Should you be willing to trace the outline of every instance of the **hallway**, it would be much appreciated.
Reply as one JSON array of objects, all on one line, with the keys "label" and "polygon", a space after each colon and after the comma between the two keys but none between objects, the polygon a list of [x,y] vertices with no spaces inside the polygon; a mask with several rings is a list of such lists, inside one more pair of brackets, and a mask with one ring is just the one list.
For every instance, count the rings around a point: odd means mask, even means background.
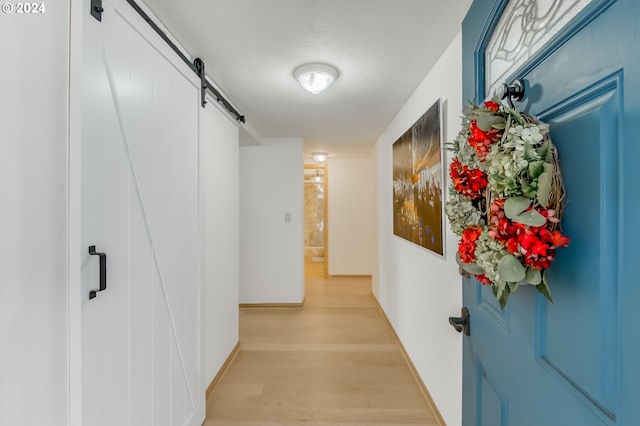
[{"label": "hallway", "polygon": [[438,425],[436,418],[422,394],[371,294],[371,279],[353,278],[349,279],[307,279],[306,284],[306,301],[303,309],[290,308],[244,309],[240,310],[240,350],[229,368],[207,400],[207,417],[204,425],[253,425],[257,426],[311,424],[338,425]]}]

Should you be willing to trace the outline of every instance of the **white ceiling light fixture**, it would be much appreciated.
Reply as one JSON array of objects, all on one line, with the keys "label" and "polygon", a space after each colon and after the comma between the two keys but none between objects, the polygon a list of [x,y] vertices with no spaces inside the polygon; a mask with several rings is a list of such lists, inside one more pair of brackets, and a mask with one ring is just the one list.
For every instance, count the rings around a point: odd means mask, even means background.
[{"label": "white ceiling light fixture", "polygon": [[319,162],[325,162],[327,159],[329,155],[328,153],[324,152],[312,152],[311,155],[314,161]]},{"label": "white ceiling light fixture", "polygon": [[327,89],[338,76],[338,71],[332,66],[324,64],[306,64],[295,69],[294,76],[296,79],[304,89],[316,95]]}]

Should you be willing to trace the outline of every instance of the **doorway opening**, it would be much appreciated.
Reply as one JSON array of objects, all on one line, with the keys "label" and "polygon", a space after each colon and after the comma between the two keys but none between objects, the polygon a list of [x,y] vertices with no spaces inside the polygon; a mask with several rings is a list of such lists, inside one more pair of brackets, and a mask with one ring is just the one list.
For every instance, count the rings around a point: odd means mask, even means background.
[{"label": "doorway opening", "polygon": [[304,165],[304,242],[305,278],[328,278],[328,226],[327,221],[328,213],[327,198],[328,179],[327,166],[317,165]]}]

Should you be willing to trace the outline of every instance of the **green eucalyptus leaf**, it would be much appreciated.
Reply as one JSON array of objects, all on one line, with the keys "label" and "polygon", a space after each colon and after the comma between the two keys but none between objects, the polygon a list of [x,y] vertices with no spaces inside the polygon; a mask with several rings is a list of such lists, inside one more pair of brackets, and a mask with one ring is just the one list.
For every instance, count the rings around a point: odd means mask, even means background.
[{"label": "green eucalyptus leaf", "polygon": [[543,144],[537,151],[538,155],[540,155],[541,158],[546,161],[550,161],[551,159],[549,154],[551,153],[551,142],[550,140],[546,140]]},{"label": "green eucalyptus leaf", "polygon": [[506,307],[507,301],[507,297],[502,298],[498,299],[498,301],[502,310]]},{"label": "green eucalyptus leaf", "polygon": [[526,275],[526,269],[515,256],[509,254],[502,257],[499,262],[497,269],[499,275],[502,280],[509,282],[518,282],[524,279]]},{"label": "green eucalyptus leaf", "polygon": [[526,210],[531,204],[531,200],[527,198],[523,197],[511,197],[506,200],[504,206],[505,215],[510,219],[512,219]]},{"label": "green eucalyptus leaf", "polygon": [[502,130],[506,128],[506,122],[504,119],[493,124],[493,128],[498,129],[502,129]]},{"label": "green eucalyptus leaf", "polygon": [[508,297],[509,297],[511,293],[510,289],[508,285],[504,285],[501,289],[500,294],[495,296],[497,299],[502,310],[504,310],[505,306],[507,305]]},{"label": "green eucalyptus leaf", "polygon": [[537,291],[545,296],[549,302],[554,303],[550,294],[550,290],[547,282],[546,281],[546,270],[544,274],[543,272],[543,282],[540,284],[536,286]]},{"label": "green eucalyptus leaf", "polygon": [[494,294],[497,299],[500,300],[503,296],[504,291],[506,286],[503,284],[501,284],[497,286],[494,286]]},{"label": "green eucalyptus leaf", "polygon": [[537,198],[536,197],[537,190],[535,187],[531,186],[530,185],[527,189],[523,188],[523,191],[524,195],[531,199]]},{"label": "green eucalyptus leaf", "polygon": [[472,114],[474,109],[469,105],[467,105],[463,107],[462,111],[463,115],[467,116],[471,114]]},{"label": "green eucalyptus leaf", "polygon": [[499,121],[497,117],[493,115],[487,114],[483,115],[479,115],[476,122],[477,127],[484,132],[486,132],[492,129],[493,125]]},{"label": "green eucalyptus leaf", "polygon": [[526,142],[525,145],[524,155],[524,159],[528,161],[528,162],[532,162],[540,160],[541,158],[533,146],[528,142]]},{"label": "green eucalyptus leaf", "polygon": [[507,285],[510,291],[510,293],[514,293],[517,289],[519,286],[519,282],[508,282]]},{"label": "green eucalyptus leaf", "polygon": [[506,119],[503,117],[494,115],[494,120],[493,127],[496,128],[505,128],[506,126]]},{"label": "green eucalyptus leaf", "polygon": [[474,275],[480,275],[484,273],[484,269],[475,263],[464,263],[460,265],[464,270]]},{"label": "green eucalyptus leaf", "polygon": [[482,274],[484,273],[484,269],[475,263],[469,264],[470,263],[465,263],[461,260],[458,252],[456,252],[456,263],[460,266],[466,271],[470,273],[475,275],[478,274]]},{"label": "green eucalyptus leaf", "polygon": [[541,279],[541,274],[539,270],[532,268],[528,268],[526,272],[525,281],[533,285],[538,285],[541,283],[542,277]]},{"label": "green eucalyptus leaf", "polygon": [[549,204],[549,200],[551,192],[552,186],[552,176],[550,172],[544,171],[538,178],[538,186],[537,199],[540,204],[541,205],[546,208]]},{"label": "green eucalyptus leaf", "polygon": [[546,218],[539,213],[538,211],[534,210],[530,210],[516,216],[512,218],[512,221],[526,225],[536,227],[543,226],[546,222]]},{"label": "green eucalyptus leaf", "polygon": [[529,174],[532,178],[536,178],[542,174],[544,170],[544,162],[542,161],[535,161],[529,163]]},{"label": "green eucalyptus leaf", "polygon": [[531,184],[524,179],[520,178],[519,181],[520,188],[523,194],[526,197],[530,199],[534,199],[536,198],[537,188],[537,184]]}]

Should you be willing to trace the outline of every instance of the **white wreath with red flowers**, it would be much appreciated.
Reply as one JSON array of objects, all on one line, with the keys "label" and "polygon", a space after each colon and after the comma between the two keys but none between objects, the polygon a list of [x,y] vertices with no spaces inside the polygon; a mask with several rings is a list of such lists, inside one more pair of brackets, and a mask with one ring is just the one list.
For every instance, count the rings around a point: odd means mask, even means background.
[{"label": "white wreath with red flowers", "polygon": [[549,126],[494,100],[480,105],[471,104],[463,109],[464,119],[461,131],[448,147],[455,154],[449,169],[451,181],[446,211],[453,233],[461,237],[456,258],[462,270],[478,279],[483,285],[491,285],[493,293],[502,307],[506,306],[508,298],[522,282],[530,284],[552,302],[546,271],[555,258],[555,249],[568,246],[570,240],[559,229],[564,193],[556,149],[548,135]]}]

